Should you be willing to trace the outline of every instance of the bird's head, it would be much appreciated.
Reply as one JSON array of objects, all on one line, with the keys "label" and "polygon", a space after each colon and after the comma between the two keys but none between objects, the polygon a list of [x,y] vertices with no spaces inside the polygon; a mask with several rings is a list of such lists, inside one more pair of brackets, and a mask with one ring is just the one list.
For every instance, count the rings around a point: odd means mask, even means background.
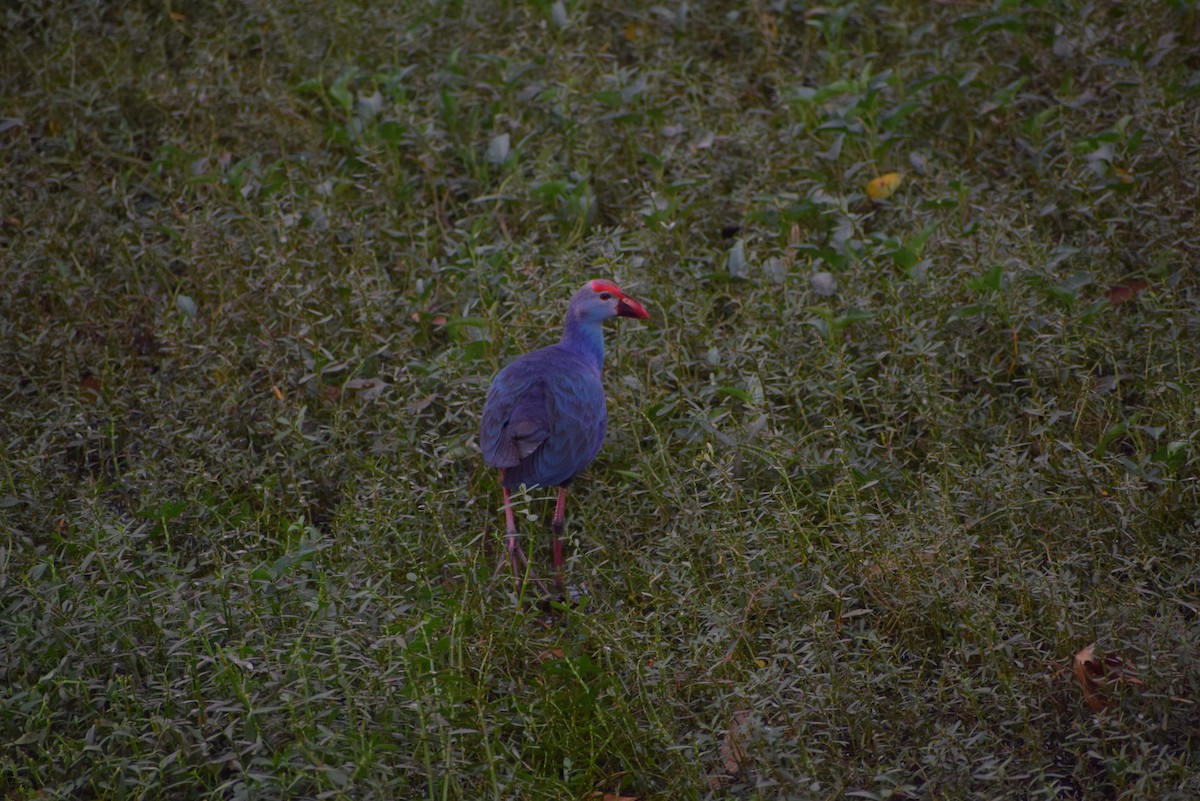
[{"label": "bird's head", "polygon": [[629,296],[614,284],[608,281],[597,279],[590,282],[574,296],[572,304],[581,320],[601,321],[616,316],[644,319],[649,319],[649,314],[641,303]]}]

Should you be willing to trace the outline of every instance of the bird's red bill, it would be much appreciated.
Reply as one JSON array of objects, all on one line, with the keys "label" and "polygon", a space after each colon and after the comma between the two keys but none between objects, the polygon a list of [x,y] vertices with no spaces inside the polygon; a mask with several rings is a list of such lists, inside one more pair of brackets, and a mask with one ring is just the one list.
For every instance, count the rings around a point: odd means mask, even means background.
[{"label": "bird's red bill", "polygon": [[620,316],[641,319],[648,319],[649,315],[645,308],[637,301],[623,294],[618,298],[617,313]]}]

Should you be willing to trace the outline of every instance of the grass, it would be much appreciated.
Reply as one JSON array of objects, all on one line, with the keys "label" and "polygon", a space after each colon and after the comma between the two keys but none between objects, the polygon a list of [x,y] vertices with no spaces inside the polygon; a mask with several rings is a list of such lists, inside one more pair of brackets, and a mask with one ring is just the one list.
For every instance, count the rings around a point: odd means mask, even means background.
[{"label": "grass", "polygon": [[[0,436],[0,739],[0,793],[7,798],[842,798],[1185,799],[1200,796],[1200,403],[1200,313],[1196,301],[1198,13],[1194,2],[873,2],[708,4],[490,3],[102,2],[8,4],[0,53]],[[609,442],[571,496],[567,574],[585,596],[575,607],[519,606],[503,573],[499,487],[474,445],[486,383],[511,356],[553,340],[569,292],[594,276],[613,277],[650,308],[652,320],[608,331]],[[1090,709],[1071,669],[1074,655],[1091,644],[1111,662],[1103,712]],[[537,565],[548,566],[546,489],[530,490],[518,510]],[[901,171],[895,194],[873,202],[867,181]]]}]

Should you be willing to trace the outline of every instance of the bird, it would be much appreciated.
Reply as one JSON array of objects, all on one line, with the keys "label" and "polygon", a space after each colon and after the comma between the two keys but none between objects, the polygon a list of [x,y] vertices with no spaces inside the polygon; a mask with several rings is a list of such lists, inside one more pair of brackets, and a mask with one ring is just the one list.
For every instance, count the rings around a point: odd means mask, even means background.
[{"label": "bird", "polygon": [[556,585],[562,592],[562,545],[567,487],[596,458],[605,437],[607,421],[606,399],[601,379],[604,359],[603,321],[616,317],[650,319],[645,307],[609,280],[591,280],[571,296],[559,342],[522,355],[502,369],[491,381],[482,412],[479,443],[486,464],[500,470],[509,562],[519,591],[522,563],[528,570],[528,561],[518,543],[510,492],[519,487],[559,487],[551,528]]}]

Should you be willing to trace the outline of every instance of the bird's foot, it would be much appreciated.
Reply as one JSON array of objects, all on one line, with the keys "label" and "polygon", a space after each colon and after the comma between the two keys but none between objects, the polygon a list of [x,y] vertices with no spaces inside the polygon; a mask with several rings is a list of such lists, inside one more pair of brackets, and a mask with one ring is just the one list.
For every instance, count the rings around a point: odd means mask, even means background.
[{"label": "bird's foot", "polygon": [[564,611],[580,611],[585,608],[590,597],[583,587],[573,586],[560,587],[554,594],[545,594],[535,602],[540,611],[547,614]]},{"label": "bird's foot", "polygon": [[575,585],[565,586],[564,601],[568,606],[577,607],[587,602],[590,598],[590,596],[584,587]]}]

